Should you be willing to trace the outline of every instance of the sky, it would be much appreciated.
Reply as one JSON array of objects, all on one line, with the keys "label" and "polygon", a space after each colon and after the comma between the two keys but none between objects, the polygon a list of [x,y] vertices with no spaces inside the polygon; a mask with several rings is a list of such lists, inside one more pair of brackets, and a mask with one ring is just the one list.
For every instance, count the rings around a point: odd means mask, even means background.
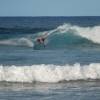
[{"label": "sky", "polygon": [[0,16],[100,16],[100,0],[0,0]]}]

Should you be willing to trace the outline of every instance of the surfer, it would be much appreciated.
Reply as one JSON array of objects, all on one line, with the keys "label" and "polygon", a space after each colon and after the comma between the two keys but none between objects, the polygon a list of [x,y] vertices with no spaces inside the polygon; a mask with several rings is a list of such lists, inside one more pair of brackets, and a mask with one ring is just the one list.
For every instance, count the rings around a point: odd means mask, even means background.
[{"label": "surfer", "polygon": [[45,38],[41,37],[39,38],[37,38],[37,42],[40,44],[43,44],[44,48],[45,46],[45,42],[44,44]]},{"label": "surfer", "polygon": [[37,38],[36,40],[39,44],[43,44],[45,48],[45,40],[47,36],[47,33],[44,34],[44,35]]}]

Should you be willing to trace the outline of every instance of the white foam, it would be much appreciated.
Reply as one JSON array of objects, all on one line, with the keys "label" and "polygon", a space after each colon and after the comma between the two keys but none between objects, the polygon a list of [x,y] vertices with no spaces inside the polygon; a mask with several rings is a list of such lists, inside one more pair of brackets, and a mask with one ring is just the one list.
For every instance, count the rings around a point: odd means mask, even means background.
[{"label": "white foam", "polygon": [[2,40],[1,39],[0,44],[5,45],[9,45],[18,46],[22,46],[33,47],[34,45],[32,41],[30,39],[22,37],[23,38],[10,39],[6,40]]},{"label": "white foam", "polygon": [[0,68],[0,81],[18,82],[30,82],[30,83],[35,81],[42,82],[57,82],[65,80],[65,81],[76,80],[81,80],[96,79],[100,79],[100,63],[91,63],[93,64],[81,66],[80,64],[68,65],[61,66],[53,65],[43,65],[45,64],[40,65],[24,66],[5,66],[5,67],[1,65]]},{"label": "white foam", "polygon": [[89,40],[93,41],[95,43],[100,43],[100,26],[88,27],[82,27],[74,25],[66,24],[60,26],[57,28],[58,32],[59,30],[61,34],[62,33],[70,31],[74,32],[75,34],[88,39]]}]

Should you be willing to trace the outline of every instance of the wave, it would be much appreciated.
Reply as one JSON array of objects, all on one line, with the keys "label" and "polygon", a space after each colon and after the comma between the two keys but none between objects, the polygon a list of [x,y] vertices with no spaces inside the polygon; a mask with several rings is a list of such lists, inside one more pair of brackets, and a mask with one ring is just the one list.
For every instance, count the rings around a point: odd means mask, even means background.
[{"label": "wave", "polygon": [[0,69],[0,81],[11,82],[26,82],[30,83],[35,82],[41,82],[56,83],[66,81],[70,81],[87,80],[95,80],[100,79],[100,63],[92,63],[88,65],[83,65],[83,66],[78,63],[77,64],[71,65],[58,66],[56,65],[46,65],[44,64],[40,65],[24,66],[2,66],[1,64]]},{"label": "wave", "polygon": [[24,37],[20,38],[10,39],[0,41],[0,45],[7,45],[16,46],[20,46],[33,47],[34,45],[35,44],[31,41],[32,40]]},{"label": "wave", "polygon": [[[45,31],[37,33],[38,34],[31,34],[31,36],[22,36],[17,38],[13,37],[6,39],[0,40],[0,45],[6,45],[21,46],[34,47],[34,49],[40,49],[42,48],[47,49],[58,48],[56,49],[60,48],[77,47],[81,46],[82,48],[82,46],[86,47],[95,46],[100,46],[100,33],[99,35],[100,30],[100,26],[88,27],[82,27],[74,25],[66,24],[59,26],[56,28],[57,29]],[[37,43],[36,39],[39,37],[44,37],[45,32],[47,33],[45,41],[46,48],[44,48],[42,44]]]},{"label": "wave", "polygon": [[[100,38],[99,40],[100,36],[100,33],[99,35],[100,30],[100,26],[88,27],[82,27],[74,25],[67,24],[63,24],[65,25],[62,25],[53,30],[49,31],[48,30],[47,40],[46,38],[46,43],[47,47],[53,48],[51,47],[58,48],[62,48],[70,46],[76,47],[77,46],[91,46],[96,45],[96,46],[100,44]],[[40,34],[40,36],[44,36],[44,33],[46,32],[44,32]]]},{"label": "wave", "polygon": [[100,36],[100,26],[88,27],[81,27],[73,25],[73,26],[69,24],[65,24],[63,25],[58,27],[57,29],[63,33],[64,32],[72,31],[73,33],[77,35],[92,41],[95,43],[100,43],[100,38],[99,40]]}]

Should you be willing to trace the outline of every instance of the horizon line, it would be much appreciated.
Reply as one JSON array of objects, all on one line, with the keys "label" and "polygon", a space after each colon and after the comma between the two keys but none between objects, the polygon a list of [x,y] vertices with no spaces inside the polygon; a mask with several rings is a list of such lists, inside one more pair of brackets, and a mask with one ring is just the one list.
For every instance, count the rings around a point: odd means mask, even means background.
[{"label": "horizon line", "polygon": [[100,17],[100,16],[95,16],[97,15],[92,16],[86,15],[87,16],[83,15],[85,16],[79,15],[81,16],[77,15],[78,16],[74,15],[76,16],[23,16],[17,15],[19,16],[0,16],[1,17],[96,17]]}]

